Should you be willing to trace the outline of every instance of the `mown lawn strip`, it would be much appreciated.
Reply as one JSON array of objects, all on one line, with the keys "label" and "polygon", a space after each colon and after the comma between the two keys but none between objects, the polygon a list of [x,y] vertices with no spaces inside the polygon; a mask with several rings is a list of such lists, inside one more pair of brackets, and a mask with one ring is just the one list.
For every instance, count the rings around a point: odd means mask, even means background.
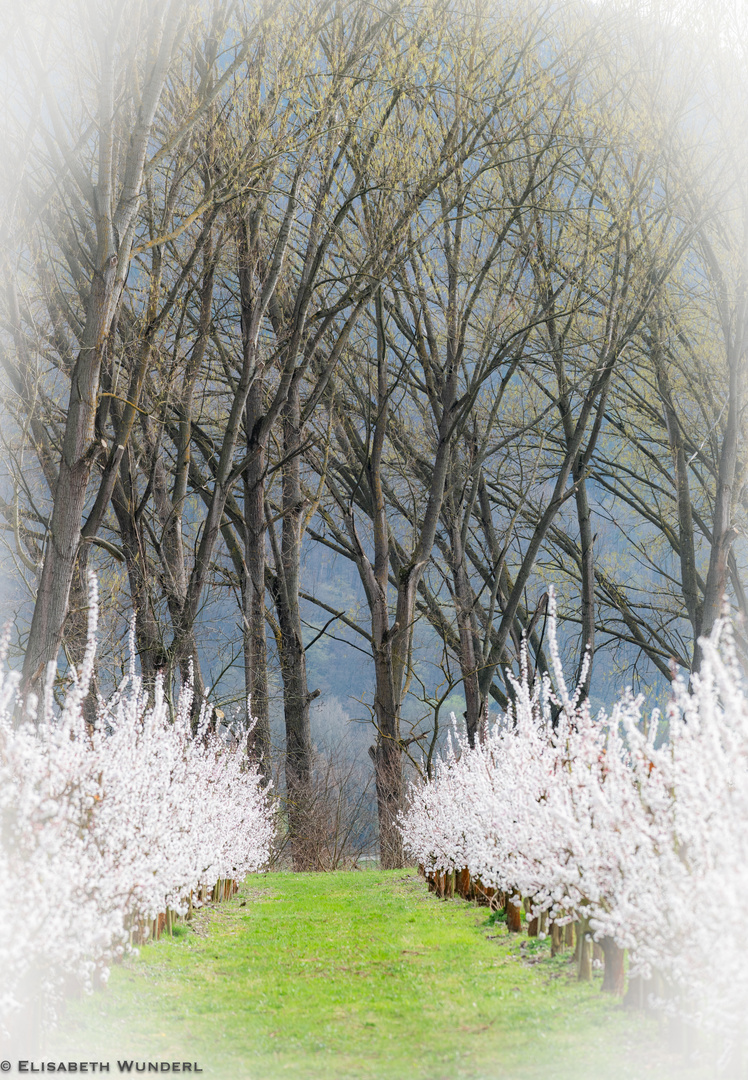
[{"label": "mown lawn strip", "polygon": [[366,871],[323,875],[275,874],[251,877],[235,899],[199,917],[193,930],[141,950],[140,956],[114,968],[107,990],[72,1005],[46,1053],[47,1060],[66,1055],[82,1059],[120,1060],[197,1061],[209,1076],[268,1080],[281,1074],[312,1080],[436,1080],[459,1077],[517,1080],[660,1080],[668,1076],[700,1080],[702,1072],[668,1050],[659,1022],[628,1013],[600,992],[598,979],[590,986],[576,984],[571,966],[562,956],[551,960],[545,945],[507,934],[503,926],[490,923],[487,910],[459,901],[437,901],[415,873]]}]

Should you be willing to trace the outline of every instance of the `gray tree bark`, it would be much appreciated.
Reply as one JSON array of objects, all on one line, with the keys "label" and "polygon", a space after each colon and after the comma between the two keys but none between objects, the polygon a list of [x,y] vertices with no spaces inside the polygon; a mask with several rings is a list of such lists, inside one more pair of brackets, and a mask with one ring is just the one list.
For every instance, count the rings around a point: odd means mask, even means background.
[{"label": "gray tree bark", "polygon": [[[245,688],[251,703],[251,716],[247,718],[256,723],[249,735],[248,752],[259,761],[264,777],[270,779],[270,740],[265,598],[266,584],[266,531],[264,507],[264,478],[266,458],[266,449],[264,443],[251,458],[243,474],[244,504],[244,566],[242,574],[243,641],[245,668]],[[258,378],[250,391],[247,404],[246,427],[249,439],[262,415],[264,391],[262,379]]]}]

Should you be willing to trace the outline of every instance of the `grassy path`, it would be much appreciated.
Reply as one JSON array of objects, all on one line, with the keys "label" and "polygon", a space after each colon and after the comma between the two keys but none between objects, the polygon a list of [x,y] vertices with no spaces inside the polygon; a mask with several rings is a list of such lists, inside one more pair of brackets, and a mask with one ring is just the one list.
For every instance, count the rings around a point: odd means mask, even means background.
[{"label": "grassy path", "polygon": [[139,957],[115,968],[107,990],[72,1005],[44,1057],[111,1060],[111,1076],[116,1076],[118,1059],[196,1061],[209,1076],[266,1080],[285,1075],[304,1080],[433,1080],[460,1077],[512,1080],[660,1080],[665,1076],[695,1077],[664,1051],[655,1022],[633,1017],[599,992],[599,982],[580,987],[572,980],[566,960],[550,959],[546,944],[508,935],[502,925],[491,925],[486,911],[458,901],[438,902],[413,873],[367,871],[324,875],[275,874],[251,877],[235,900],[197,919],[195,930],[183,929],[177,938],[144,948]]}]

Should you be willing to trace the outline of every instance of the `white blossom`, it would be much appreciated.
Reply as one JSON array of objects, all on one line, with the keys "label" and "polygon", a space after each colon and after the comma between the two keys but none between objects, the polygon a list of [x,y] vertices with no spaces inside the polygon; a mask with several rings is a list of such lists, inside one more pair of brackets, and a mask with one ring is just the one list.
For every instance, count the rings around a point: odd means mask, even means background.
[{"label": "white blossom", "polygon": [[[485,885],[529,898],[535,913],[548,909],[558,920],[584,919],[597,939],[608,936],[630,952],[630,972],[648,978],[656,972],[662,1003],[731,1038],[742,1035],[748,1008],[748,958],[743,929],[748,922],[748,706],[728,624],[720,623],[702,645],[704,658],[699,675],[674,678],[667,716],[669,737],[657,747],[658,713],[643,721],[642,699],[625,692],[610,714],[592,717],[588,702],[567,690],[556,642],[555,611],[552,603],[550,637],[555,693],[548,678],[531,689],[526,659],[509,713],[495,722],[483,744],[470,748],[462,736],[454,734],[431,782],[413,786],[401,824],[407,849],[430,872],[466,868]],[[551,704],[560,709],[554,726]]]},{"label": "white blossom", "polygon": [[192,688],[182,688],[172,723],[160,679],[150,701],[132,662],[129,675],[110,700],[100,702],[93,733],[86,728],[81,709],[93,668],[96,620],[94,588],[86,656],[60,710],[53,708],[50,677],[39,723],[15,723],[18,677],[4,668],[7,646],[0,651],[0,889],[0,1023],[9,1029],[18,1010],[40,996],[53,1005],[66,981],[72,978],[90,988],[96,973],[106,978],[107,964],[127,946],[130,928],[170,908],[184,914],[191,893],[226,878],[240,879],[266,863],[273,831],[269,801],[256,766],[207,729],[208,712],[204,710],[202,731],[194,738],[190,721]]}]

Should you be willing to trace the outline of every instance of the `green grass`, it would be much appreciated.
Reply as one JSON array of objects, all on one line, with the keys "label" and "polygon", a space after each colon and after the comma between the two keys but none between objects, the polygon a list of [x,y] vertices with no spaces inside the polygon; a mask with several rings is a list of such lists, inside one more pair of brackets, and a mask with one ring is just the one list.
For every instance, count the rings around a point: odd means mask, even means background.
[{"label": "green grass", "polygon": [[683,1059],[667,1051],[657,1021],[631,1015],[600,992],[599,980],[580,987],[565,957],[550,958],[546,943],[511,935],[483,909],[459,901],[438,901],[414,873],[368,871],[323,875],[272,874],[251,876],[236,899],[198,917],[191,930],[141,950],[140,956],[115,967],[107,989],[70,1006],[44,1057],[111,1060],[114,1077],[118,1058],[196,1062],[211,1076],[268,1080],[282,1075],[325,1080],[434,1080],[461,1077],[513,1080],[628,1080],[705,1075],[683,1065]]}]

